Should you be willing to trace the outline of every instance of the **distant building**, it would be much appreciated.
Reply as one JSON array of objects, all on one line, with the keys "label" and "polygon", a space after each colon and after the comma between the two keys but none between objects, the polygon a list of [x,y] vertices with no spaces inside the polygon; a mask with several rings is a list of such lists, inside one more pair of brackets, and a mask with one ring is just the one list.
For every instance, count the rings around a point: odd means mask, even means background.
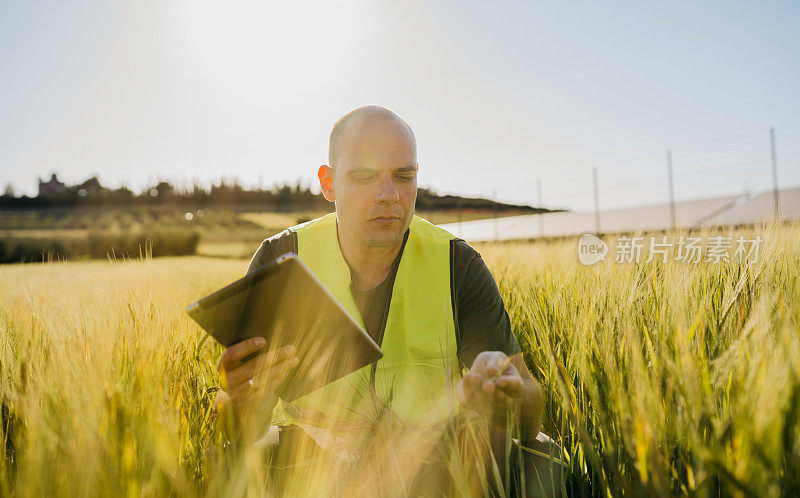
[{"label": "distant building", "polygon": [[102,186],[95,175],[84,182],[74,187],[80,197],[85,197],[94,198],[103,196],[107,193],[107,189]]},{"label": "distant building", "polygon": [[67,192],[67,188],[65,184],[58,180],[57,176],[54,172],[48,182],[43,182],[40,176],[38,194],[41,197],[51,197],[63,195]]}]

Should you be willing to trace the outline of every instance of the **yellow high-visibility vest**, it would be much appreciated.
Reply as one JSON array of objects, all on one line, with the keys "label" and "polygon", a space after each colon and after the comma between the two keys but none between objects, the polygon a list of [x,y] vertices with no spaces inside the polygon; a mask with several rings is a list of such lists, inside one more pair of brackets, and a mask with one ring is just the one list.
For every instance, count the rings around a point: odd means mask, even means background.
[{"label": "yellow high-visibility vest", "polygon": [[[375,414],[376,410],[388,405],[395,414],[409,424],[435,423],[457,413],[459,404],[454,395],[454,388],[461,376],[457,353],[450,276],[450,241],[456,236],[414,215],[394,281],[381,347],[384,354],[375,367],[368,365],[355,372],[295,401],[295,406],[313,408],[324,413],[329,420],[346,420]],[[343,257],[338,243],[336,213],[331,213],[320,218],[295,226],[299,256],[357,322],[364,328],[364,322],[351,293],[351,273]]]}]

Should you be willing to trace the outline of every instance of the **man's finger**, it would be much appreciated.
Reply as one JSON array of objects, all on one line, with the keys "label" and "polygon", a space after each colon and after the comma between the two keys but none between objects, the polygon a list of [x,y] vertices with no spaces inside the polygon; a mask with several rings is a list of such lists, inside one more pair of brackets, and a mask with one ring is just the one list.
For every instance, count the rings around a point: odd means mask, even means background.
[{"label": "man's finger", "polygon": [[254,337],[230,346],[224,350],[221,356],[219,365],[220,369],[233,370],[236,366],[236,364],[241,362],[241,359],[263,347],[266,342],[264,338],[260,337]]},{"label": "man's finger", "polygon": [[225,381],[225,385],[222,387],[229,390],[233,390],[243,382],[245,382],[255,374],[257,367],[257,361],[248,361],[233,369],[221,372],[221,378],[224,373]]},{"label": "man's finger", "polygon": [[[247,356],[257,351],[264,346],[265,342],[263,338],[257,337],[236,344],[226,349],[223,353],[221,359],[221,363],[224,368],[229,371],[236,369],[242,364],[242,360]],[[255,360],[263,365],[269,365],[283,360],[295,353],[295,348],[292,346],[287,346],[282,348],[271,350],[263,354],[256,358],[249,359],[246,363]]]},{"label": "man's finger", "polygon": [[500,376],[495,382],[497,388],[506,394],[513,397],[518,397],[522,395],[524,386],[521,378],[517,375]]},{"label": "man's finger", "polygon": [[[239,399],[251,397],[256,392],[263,394],[273,394],[279,385],[285,378],[287,373],[300,362],[296,357],[292,357],[275,365],[264,371],[257,371],[253,377],[244,377],[236,379],[240,381],[237,385],[232,383],[230,394],[231,398]],[[238,368],[236,372],[241,374],[242,368]],[[254,362],[248,361],[246,365]]]},{"label": "man's finger", "polygon": [[239,404],[245,402],[253,392],[250,392],[254,389],[253,385],[247,382],[244,382],[231,389],[232,390],[228,393],[230,398],[234,403]]},{"label": "man's finger", "polygon": [[[235,386],[254,377],[265,368],[269,368],[273,365],[281,365],[297,357],[291,356],[285,357],[282,355],[278,355],[278,361],[269,363],[269,358],[265,358],[263,362],[261,358],[254,358],[241,364],[232,370],[227,372],[227,381],[229,386]],[[261,356],[267,357],[274,352],[269,352]]]},{"label": "man's finger", "polygon": [[492,364],[488,370],[490,370],[490,376],[496,380],[496,378],[502,375],[505,375],[511,372],[516,372],[516,369],[512,363],[512,359],[504,355],[502,358],[498,359],[496,363]]},{"label": "man's finger", "polygon": [[254,377],[254,381],[270,390],[274,390],[286,377],[291,369],[295,368],[299,363],[299,359],[296,357],[292,357],[271,365],[270,367],[258,370]]},{"label": "man's finger", "polygon": [[457,393],[459,397],[459,401],[464,405],[468,407],[474,406],[474,396],[475,392],[474,379],[479,376],[473,373],[467,373],[458,384],[457,389]]},{"label": "man's finger", "polygon": [[488,366],[489,367],[495,366],[500,361],[507,357],[504,353],[496,351],[484,351],[479,354],[474,361],[470,371],[476,371],[485,372]]},{"label": "man's finger", "polygon": [[470,373],[465,376],[466,383],[466,387],[467,401],[474,402],[479,393],[483,380],[481,376],[475,373]]}]

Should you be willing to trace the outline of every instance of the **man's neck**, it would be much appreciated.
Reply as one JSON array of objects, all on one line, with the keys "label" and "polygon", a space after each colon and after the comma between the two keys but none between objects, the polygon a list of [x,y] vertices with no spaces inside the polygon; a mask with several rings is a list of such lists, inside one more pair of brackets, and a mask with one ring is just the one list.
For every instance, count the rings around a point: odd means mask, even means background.
[{"label": "man's neck", "polygon": [[381,284],[387,276],[396,257],[401,249],[404,237],[400,238],[392,247],[372,247],[357,243],[337,230],[339,245],[343,256],[351,272],[352,278],[352,290],[360,292],[371,290]]}]

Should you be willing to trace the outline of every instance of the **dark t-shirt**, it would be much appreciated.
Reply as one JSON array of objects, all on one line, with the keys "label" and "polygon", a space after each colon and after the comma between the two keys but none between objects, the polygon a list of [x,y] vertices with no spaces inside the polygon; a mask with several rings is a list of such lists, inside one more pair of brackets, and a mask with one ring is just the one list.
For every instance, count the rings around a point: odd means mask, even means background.
[{"label": "dark t-shirt", "polygon": [[[478,354],[483,351],[501,351],[510,356],[521,350],[511,330],[509,318],[493,276],[478,252],[463,240],[454,238],[451,242],[451,288],[458,357],[462,367],[470,367]],[[375,288],[364,292],[351,291],[365,324],[367,331],[377,343],[381,346],[395,276],[409,232],[406,231],[402,247],[385,280]],[[280,255],[291,252],[297,253],[297,237],[294,231],[288,229],[263,241],[250,263],[247,273],[251,273],[260,267],[273,261]]]}]

